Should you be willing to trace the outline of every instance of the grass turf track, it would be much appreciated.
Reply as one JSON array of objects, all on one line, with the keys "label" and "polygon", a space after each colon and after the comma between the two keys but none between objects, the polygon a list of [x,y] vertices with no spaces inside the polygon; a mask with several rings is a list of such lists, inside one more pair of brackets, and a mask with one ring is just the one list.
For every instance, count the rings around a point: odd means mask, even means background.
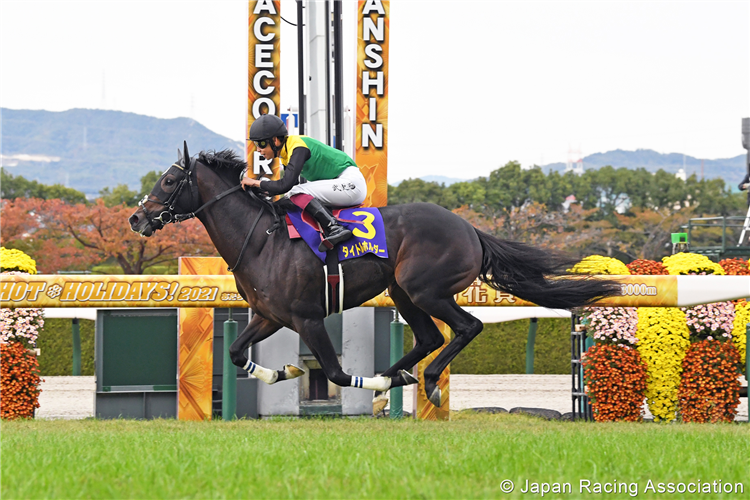
[{"label": "grass turf track", "polygon": [[[452,422],[396,421],[366,418],[346,419],[289,419],[225,422],[183,422],[172,420],[136,421],[131,420],[25,421],[3,422],[0,431],[2,470],[0,495],[3,499],[66,498],[542,498],[540,493],[521,493],[526,482],[571,483],[572,493],[558,494],[547,493],[543,498],[631,498],[628,494],[597,494],[578,491],[580,478],[596,483],[638,483],[638,498],[750,498],[750,426],[743,424],[708,425],[602,424],[579,422],[551,422],[520,415],[492,415],[464,412],[452,414]],[[644,491],[649,479],[656,483],[705,482],[743,483],[744,493],[718,494],[668,494]],[[515,481],[514,492],[507,494],[500,489],[504,479]]]}]

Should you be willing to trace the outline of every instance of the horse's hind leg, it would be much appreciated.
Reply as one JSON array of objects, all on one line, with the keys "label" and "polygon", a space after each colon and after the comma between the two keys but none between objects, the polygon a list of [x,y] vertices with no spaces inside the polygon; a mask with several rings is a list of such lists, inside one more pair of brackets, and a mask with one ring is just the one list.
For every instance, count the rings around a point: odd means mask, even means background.
[{"label": "horse's hind leg", "polygon": [[303,375],[304,371],[294,365],[285,365],[283,369],[279,370],[268,369],[254,363],[248,359],[246,355],[247,349],[250,345],[254,345],[270,336],[280,329],[281,325],[266,319],[257,314],[255,314],[244,330],[232,344],[229,350],[233,364],[241,367],[262,381],[268,384],[272,384],[278,381],[292,379]]},{"label": "horse's hind leg", "polygon": [[443,321],[457,334],[427,367],[424,372],[426,394],[431,403],[438,407],[441,405],[441,392],[437,383],[441,374],[449,364],[483,329],[483,325],[481,321],[459,307],[452,297],[447,299],[441,299],[419,303],[420,308],[429,314]]},{"label": "horse's hind leg", "polygon": [[[444,338],[430,316],[415,305],[404,291],[396,285],[392,285],[388,292],[396,305],[399,312],[411,327],[414,334],[415,342],[413,349],[384,372],[382,376],[394,377],[402,370],[409,370],[428,355],[443,345]],[[401,376],[394,379],[391,387],[397,387],[417,382],[414,378],[408,380]]]}]

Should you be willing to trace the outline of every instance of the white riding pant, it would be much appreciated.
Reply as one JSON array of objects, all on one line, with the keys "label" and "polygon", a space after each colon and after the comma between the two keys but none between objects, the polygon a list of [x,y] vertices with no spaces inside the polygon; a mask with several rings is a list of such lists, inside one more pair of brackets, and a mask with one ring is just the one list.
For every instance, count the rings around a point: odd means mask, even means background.
[{"label": "white riding pant", "polygon": [[365,200],[367,193],[367,182],[357,166],[351,166],[344,170],[337,179],[311,181],[293,186],[291,190],[286,193],[287,198],[297,194],[307,194],[312,196],[319,200],[323,204],[332,206],[341,207],[355,206],[360,204]]}]

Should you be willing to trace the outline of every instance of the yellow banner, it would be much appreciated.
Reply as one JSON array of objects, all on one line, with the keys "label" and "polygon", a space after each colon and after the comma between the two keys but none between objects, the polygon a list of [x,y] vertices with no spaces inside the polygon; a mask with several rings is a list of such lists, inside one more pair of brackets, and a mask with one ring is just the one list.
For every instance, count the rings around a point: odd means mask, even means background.
[{"label": "yellow banner", "polygon": [[128,275],[0,275],[0,307],[8,308],[87,307],[103,308],[134,307],[249,307],[237,291],[234,276]]},{"label": "yellow banner", "polygon": [[[622,285],[622,295],[601,300],[595,306],[626,307],[673,307],[678,306],[678,278],[689,278],[674,276],[599,276],[601,278],[618,280]],[[458,305],[464,307],[533,306],[537,305],[507,293],[495,290],[477,279],[470,287],[454,296]],[[386,291],[361,305],[367,307],[390,307],[395,306]],[[738,293],[735,298],[741,298],[748,294]],[[730,300],[725,297],[717,300]],[[712,297],[706,296],[707,302]]]},{"label": "yellow banner", "polygon": [[[249,2],[248,35],[248,90],[247,139],[252,123],[262,114],[280,115],[280,22],[280,0],[258,0]],[[277,159],[261,161],[253,143],[249,138],[246,142],[246,155],[248,165],[253,165],[253,173],[276,179],[280,178],[280,169]]]},{"label": "yellow banner", "polygon": [[[124,275],[0,275],[0,307],[222,307],[250,307],[237,292],[234,276]],[[682,291],[685,296],[690,291],[700,290],[705,303],[744,298],[750,294],[744,281],[750,281],[747,277],[701,276],[602,276],[602,278],[615,279],[622,284],[622,295],[598,301],[596,306],[643,307],[674,307],[686,305],[678,301],[678,285],[682,279],[691,288]],[[459,306],[478,307],[517,306],[535,306],[535,304],[493,289],[477,280],[468,288],[454,296]],[[394,307],[393,302],[386,291],[361,305],[365,307]],[[731,284],[736,282],[740,285],[731,290]],[[710,284],[718,288],[718,293],[711,288]],[[695,300],[689,303],[703,303]]]},{"label": "yellow banner", "polygon": [[367,181],[368,187],[368,196],[363,205],[379,207],[387,205],[387,148],[389,24],[389,0],[359,0],[358,5],[358,22],[356,116],[355,147],[355,160]]}]

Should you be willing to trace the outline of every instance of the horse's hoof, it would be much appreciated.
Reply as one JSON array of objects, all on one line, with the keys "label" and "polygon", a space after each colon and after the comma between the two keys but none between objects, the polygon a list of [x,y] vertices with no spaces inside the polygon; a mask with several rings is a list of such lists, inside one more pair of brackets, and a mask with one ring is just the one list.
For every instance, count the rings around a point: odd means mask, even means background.
[{"label": "horse's hoof", "polygon": [[428,399],[434,406],[439,408],[441,405],[441,392],[440,388],[436,386],[435,388],[429,396]]},{"label": "horse's hoof", "polygon": [[286,379],[288,380],[292,379],[297,378],[305,374],[305,371],[298,367],[292,364],[288,364],[284,366],[284,371],[286,375]]},{"label": "horse's hoof", "polygon": [[401,370],[400,369],[399,374],[403,380],[405,385],[417,384],[419,382],[417,378],[415,377],[409,372],[405,370]]},{"label": "horse's hoof", "polygon": [[389,399],[385,394],[381,394],[373,399],[373,416],[375,416],[382,412],[388,403]]}]

